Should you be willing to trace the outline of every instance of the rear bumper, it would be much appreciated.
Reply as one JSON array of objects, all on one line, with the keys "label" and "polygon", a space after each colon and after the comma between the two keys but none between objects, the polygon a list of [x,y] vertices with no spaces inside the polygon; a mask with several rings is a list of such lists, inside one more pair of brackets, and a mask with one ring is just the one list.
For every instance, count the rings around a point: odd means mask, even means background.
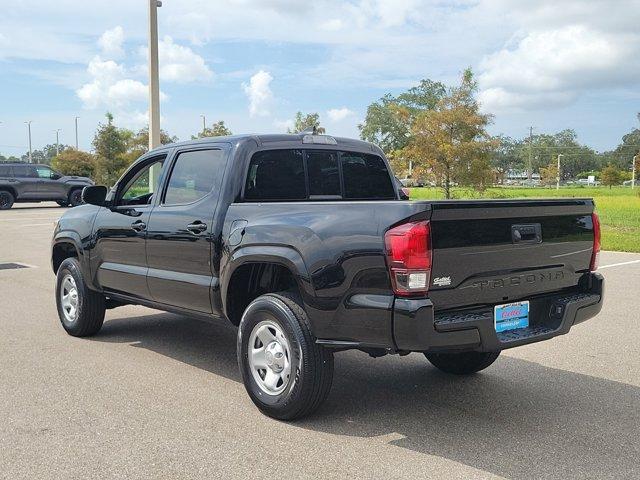
[{"label": "rear bumper", "polygon": [[572,326],[590,319],[599,313],[602,307],[604,288],[604,278],[600,273],[585,274],[580,292],[560,292],[530,298],[531,306],[530,324],[528,328],[504,332],[496,333],[493,320],[493,306],[488,306],[475,309],[458,310],[453,312],[435,313],[433,303],[428,299],[395,299],[393,309],[393,329],[396,349],[406,351],[452,351],[459,350],[496,351],[549,339],[569,332]]}]

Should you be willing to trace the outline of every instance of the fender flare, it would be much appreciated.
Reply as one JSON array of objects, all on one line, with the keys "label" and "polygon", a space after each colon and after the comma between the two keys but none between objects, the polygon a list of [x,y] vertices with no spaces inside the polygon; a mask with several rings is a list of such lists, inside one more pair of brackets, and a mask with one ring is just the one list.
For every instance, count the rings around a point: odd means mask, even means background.
[{"label": "fender flare", "polygon": [[269,263],[281,265],[289,269],[292,273],[303,298],[303,302],[307,303],[306,299],[315,297],[315,291],[312,285],[310,276],[300,253],[292,247],[288,246],[264,245],[258,246],[246,246],[238,248],[232,253],[224,266],[221,270],[220,281],[220,291],[223,313],[227,316],[227,297],[229,285],[235,271],[244,264],[251,263]]},{"label": "fender flare", "polygon": [[63,231],[56,233],[52,241],[51,252],[51,261],[52,269],[55,273],[53,262],[53,251],[56,245],[64,243],[69,243],[73,245],[77,253],[77,257],[80,264],[81,271],[83,275],[85,283],[93,290],[98,290],[98,288],[94,285],[89,263],[85,251],[81,237],[77,232],[71,231]]}]

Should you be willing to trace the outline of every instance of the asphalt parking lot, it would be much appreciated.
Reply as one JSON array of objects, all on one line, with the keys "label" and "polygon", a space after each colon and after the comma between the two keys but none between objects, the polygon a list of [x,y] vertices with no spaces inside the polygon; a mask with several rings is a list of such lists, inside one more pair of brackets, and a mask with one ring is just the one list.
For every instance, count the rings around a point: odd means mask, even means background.
[{"label": "asphalt parking lot", "polygon": [[24,205],[0,213],[0,263],[17,262],[31,267],[0,272],[0,478],[329,478],[636,478],[640,478],[640,254],[604,252],[600,259],[607,282],[605,307],[599,316],[554,340],[506,351],[492,367],[474,377],[454,378],[438,372],[419,354],[372,359],[360,352],[337,353],[334,384],[328,401],[317,415],[297,423],[280,423],[260,414],[245,393],[235,361],[235,329],[223,322],[209,324],[140,307],[125,307],[109,311],[102,331],[90,340],[68,337],[59,324],[54,301],[54,277],[49,264],[49,246],[54,221],[65,211],[54,204]]}]

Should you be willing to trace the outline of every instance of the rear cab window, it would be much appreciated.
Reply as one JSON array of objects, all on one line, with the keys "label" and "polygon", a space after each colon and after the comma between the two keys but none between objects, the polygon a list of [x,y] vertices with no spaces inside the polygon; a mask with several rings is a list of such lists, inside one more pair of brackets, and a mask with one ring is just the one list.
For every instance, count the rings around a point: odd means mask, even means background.
[{"label": "rear cab window", "polygon": [[245,183],[244,196],[245,201],[276,201],[327,200],[397,200],[396,192],[389,171],[383,158],[374,154],[324,149],[283,149],[256,152],[251,158]]}]

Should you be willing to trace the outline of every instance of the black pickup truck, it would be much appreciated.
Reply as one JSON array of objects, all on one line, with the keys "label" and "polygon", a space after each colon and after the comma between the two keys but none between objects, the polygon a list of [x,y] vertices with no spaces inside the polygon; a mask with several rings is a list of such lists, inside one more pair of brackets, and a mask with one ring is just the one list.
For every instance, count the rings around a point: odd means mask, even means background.
[{"label": "black pickup truck", "polygon": [[94,185],[93,181],[89,178],[76,176],[65,176],[57,172],[46,165],[19,163],[0,163],[0,210],[10,209],[15,202],[28,202],[55,201],[61,206],[76,206],[81,204],[81,194],[84,187]]},{"label": "black pickup truck", "polygon": [[238,327],[237,355],[242,377],[251,399],[265,414],[281,419],[294,419],[313,412],[328,395],[333,375],[333,352],[355,348],[375,356],[422,352],[435,367],[453,374],[471,374],[489,366],[504,349],[548,339],[568,332],[571,327],[596,315],[602,307],[603,277],[596,272],[600,241],[599,223],[591,199],[463,201],[402,201],[382,150],[370,143],[321,135],[298,134],[219,137],[164,146],[139,158],[110,191],[100,186],[87,187],[82,194],[87,205],[67,211],[56,225],[52,246],[52,267],[57,276],[56,298],[61,325],[72,336],[96,335],[102,325],[106,309],[132,303],[205,319],[225,318]]}]

